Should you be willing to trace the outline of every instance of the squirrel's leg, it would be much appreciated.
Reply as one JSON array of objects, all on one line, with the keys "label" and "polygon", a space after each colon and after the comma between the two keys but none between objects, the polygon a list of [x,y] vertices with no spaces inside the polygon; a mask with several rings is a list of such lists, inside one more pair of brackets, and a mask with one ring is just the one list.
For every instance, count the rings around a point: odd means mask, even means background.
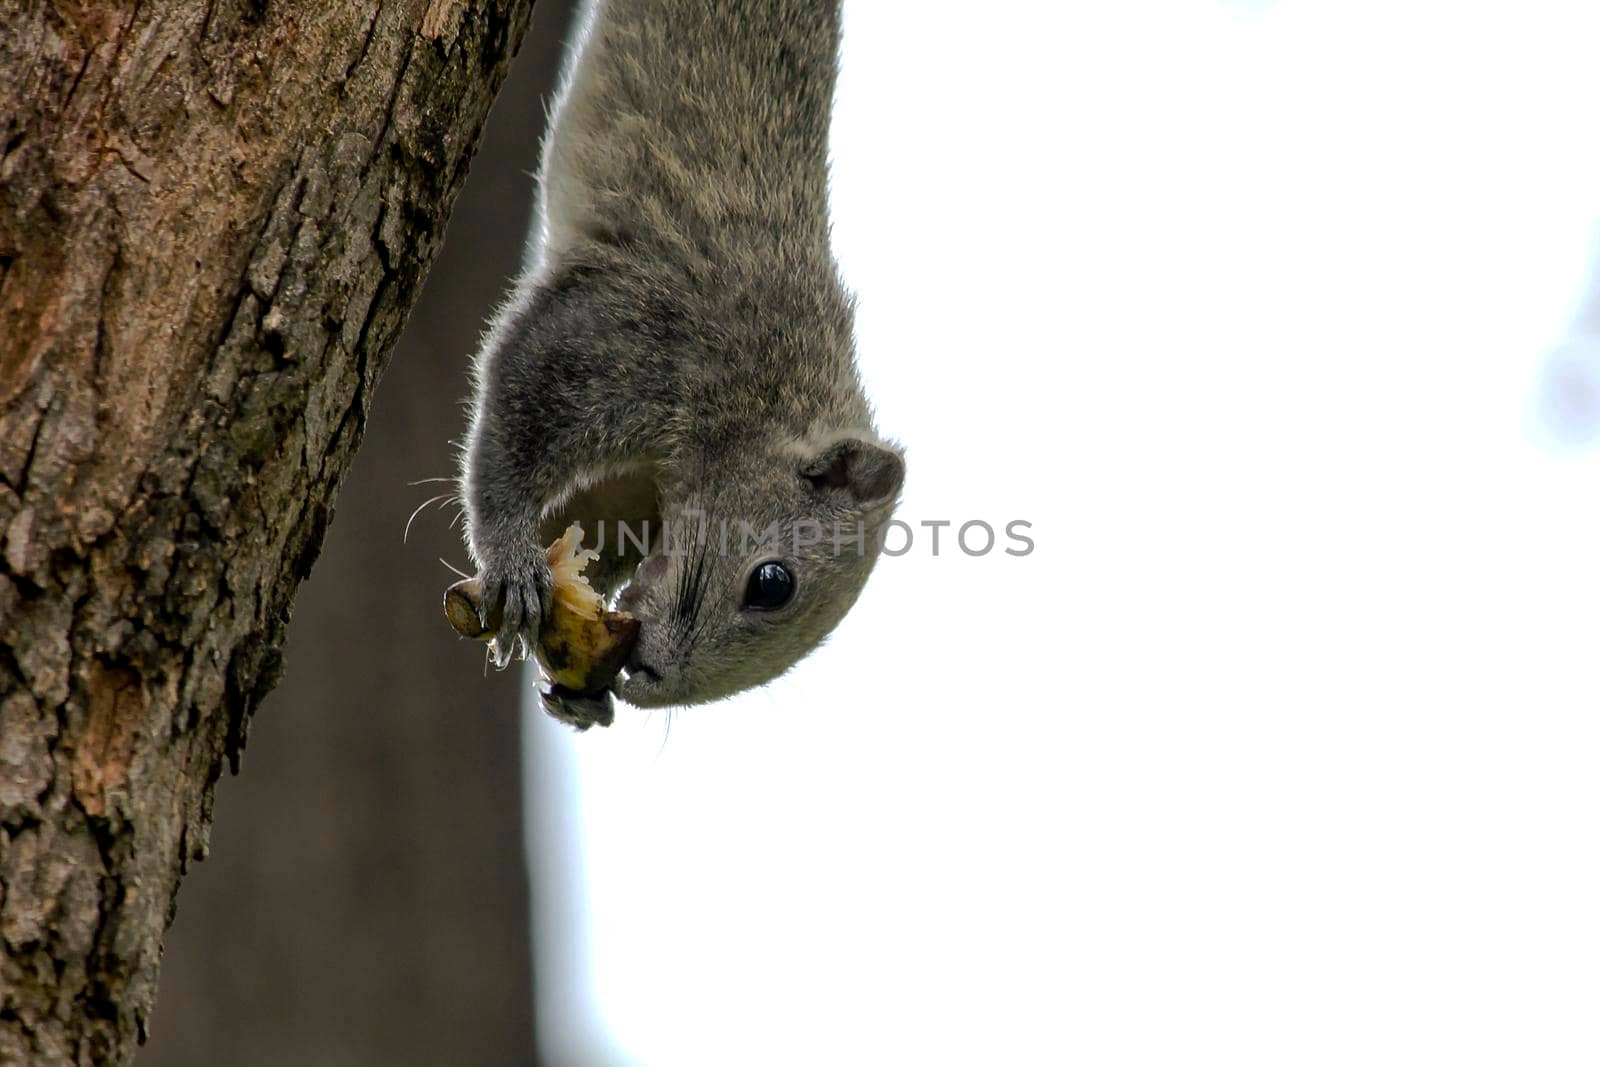
[{"label": "squirrel's leg", "polygon": [[626,365],[626,350],[634,341],[621,329],[603,284],[570,273],[528,288],[501,316],[487,337],[477,360],[477,393],[461,478],[469,546],[479,571],[481,624],[496,622],[493,654],[497,667],[532,652],[552,584],[539,529],[549,507],[569,494],[580,479],[595,472],[636,463],[652,449],[650,406],[630,399],[614,368]]}]

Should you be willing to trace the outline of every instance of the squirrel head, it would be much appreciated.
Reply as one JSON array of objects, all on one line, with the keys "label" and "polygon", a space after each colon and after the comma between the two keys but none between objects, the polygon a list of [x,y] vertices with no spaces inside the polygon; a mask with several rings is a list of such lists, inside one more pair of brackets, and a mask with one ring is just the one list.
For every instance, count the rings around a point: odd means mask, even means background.
[{"label": "squirrel head", "polygon": [[617,598],[617,607],[635,614],[642,624],[623,679],[614,688],[620,698],[639,707],[695,704],[716,700],[775,679],[822,642],[857,599],[880,553],[882,529],[892,513],[904,479],[902,451],[869,434],[851,432],[803,441],[786,441],[720,462],[713,476],[688,479],[700,492],[663,510],[664,530]]}]

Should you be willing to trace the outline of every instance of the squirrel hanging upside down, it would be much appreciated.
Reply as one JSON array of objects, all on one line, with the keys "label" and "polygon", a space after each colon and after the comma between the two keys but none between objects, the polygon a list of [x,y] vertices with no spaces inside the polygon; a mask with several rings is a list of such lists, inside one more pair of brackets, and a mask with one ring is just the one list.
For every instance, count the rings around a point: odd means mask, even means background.
[{"label": "squirrel hanging upside down", "polygon": [[776,678],[820,643],[856,600],[879,554],[881,530],[897,500],[905,474],[901,450],[877,434],[855,365],[852,302],[841,285],[829,243],[826,151],[841,27],[838,0],[596,0],[586,12],[544,147],[525,267],[488,331],[475,361],[475,398],[460,480],[476,577],[453,590],[452,619],[463,632],[486,631],[499,667],[551,641],[556,587],[546,549],[572,524],[648,535],[616,538],[588,565],[587,583],[637,624],[592,648],[594,666],[615,657],[610,678],[555,685],[545,693],[546,710],[579,727],[612,721],[612,694],[641,708],[716,700]]}]

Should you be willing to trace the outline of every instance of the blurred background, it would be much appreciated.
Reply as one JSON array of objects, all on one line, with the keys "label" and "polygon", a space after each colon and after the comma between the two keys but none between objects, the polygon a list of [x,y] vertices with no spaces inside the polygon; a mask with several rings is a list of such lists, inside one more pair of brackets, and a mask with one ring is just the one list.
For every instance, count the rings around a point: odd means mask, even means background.
[{"label": "blurred background", "polygon": [[611,729],[573,735],[527,707],[533,679],[482,673],[480,654],[441,635],[436,599],[464,555],[445,511],[420,514],[404,547],[398,530],[451,466],[467,352],[519,254],[544,92],[567,9],[542,0],[424,298],[386,380],[322,558],[296,609],[285,683],[257,717],[243,775],[220,785],[212,856],[184,886],[145,1062],[630,1065],[927,1064],[1590,1064],[1600,1059],[1600,849],[1600,142],[1590,136],[1600,15],[1591,5],[1159,0],[1114,5],[850,0],[833,145],[834,239],[846,280],[858,291],[860,362],[883,429],[908,447],[904,540],[827,646],[767,689],[670,716],[621,709]]}]

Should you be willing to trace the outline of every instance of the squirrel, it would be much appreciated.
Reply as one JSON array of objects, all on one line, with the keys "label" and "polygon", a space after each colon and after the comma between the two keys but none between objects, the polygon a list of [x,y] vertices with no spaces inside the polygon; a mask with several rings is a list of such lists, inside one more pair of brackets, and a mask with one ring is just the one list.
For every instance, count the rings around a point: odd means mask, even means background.
[{"label": "squirrel", "polygon": [[554,105],[535,186],[534,218],[522,271],[488,327],[473,362],[474,395],[460,473],[466,537],[481,591],[478,619],[493,630],[492,655],[498,668],[532,651],[552,585],[543,547],[571,522],[649,532],[648,538],[616,537],[587,575],[598,593],[641,621],[624,673],[604,695],[546,694],[546,710],[578,726],[611,720],[610,694],[643,708],[714,701],[775,679],[822,642],[852,606],[872,570],[904,480],[904,450],[877,433],[854,359],[854,300],[842,284],[830,246],[827,196],[828,138],[841,32],[839,0],[592,0],[583,14]]}]

